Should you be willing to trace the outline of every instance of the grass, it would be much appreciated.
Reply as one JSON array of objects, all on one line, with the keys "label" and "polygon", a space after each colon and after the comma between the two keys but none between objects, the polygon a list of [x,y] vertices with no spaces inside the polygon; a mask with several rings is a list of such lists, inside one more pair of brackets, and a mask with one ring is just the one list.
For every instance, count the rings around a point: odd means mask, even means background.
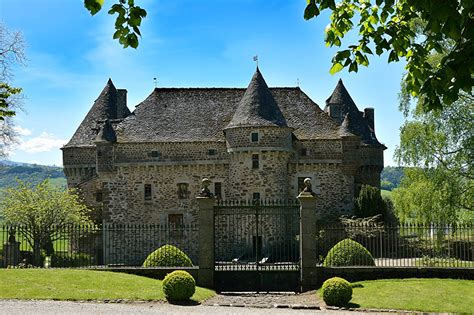
[{"label": "grass", "polygon": [[393,309],[428,312],[472,313],[474,302],[474,280],[436,279],[387,279],[385,280],[364,281],[353,283],[353,297],[351,301],[352,306],[364,308]]},{"label": "grass", "polygon": [[[126,274],[101,271],[78,270],[64,269],[59,270],[51,269],[0,269],[0,299],[77,300],[112,300],[116,299],[139,300],[165,300],[162,288],[162,281],[144,277]],[[204,288],[196,287],[196,292],[190,300],[198,303],[213,296],[216,292]]]}]

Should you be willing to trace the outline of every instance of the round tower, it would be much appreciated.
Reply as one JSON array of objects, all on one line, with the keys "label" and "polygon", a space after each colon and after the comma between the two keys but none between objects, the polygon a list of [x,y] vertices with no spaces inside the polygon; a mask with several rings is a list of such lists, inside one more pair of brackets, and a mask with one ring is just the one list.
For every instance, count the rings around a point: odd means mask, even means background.
[{"label": "round tower", "polygon": [[292,129],[288,127],[285,119],[281,111],[258,68],[257,69],[244,95],[239,103],[231,121],[224,130],[227,148],[230,155],[229,162],[229,190],[231,199],[288,199],[288,165],[292,152]]}]

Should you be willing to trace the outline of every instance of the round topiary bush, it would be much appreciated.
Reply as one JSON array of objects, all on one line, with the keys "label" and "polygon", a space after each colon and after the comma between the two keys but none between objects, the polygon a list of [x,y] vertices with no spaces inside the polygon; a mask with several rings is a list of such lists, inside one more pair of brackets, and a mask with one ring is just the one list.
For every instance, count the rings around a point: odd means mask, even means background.
[{"label": "round topiary bush", "polygon": [[191,259],[182,251],[178,248],[174,246],[170,245],[164,245],[159,248],[150,254],[148,256],[144,262],[142,267],[191,267],[192,263]]},{"label": "round topiary bush", "polygon": [[363,246],[359,243],[350,239],[344,239],[331,248],[328,253],[322,265],[326,267],[329,266],[375,266],[375,262],[372,256],[368,250]]},{"label": "round topiary bush", "polygon": [[196,285],[195,280],[187,271],[177,270],[167,274],[162,283],[163,291],[166,298],[171,301],[183,301],[187,300],[194,294]]},{"label": "round topiary bush", "polygon": [[334,306],[342,306],[346,305],[351,300],[352,296],[352,288],[349,282],[342,278],[338,277],[334,277],[327,280],[323,283],[321,291],[323,299],[327,305]]}]

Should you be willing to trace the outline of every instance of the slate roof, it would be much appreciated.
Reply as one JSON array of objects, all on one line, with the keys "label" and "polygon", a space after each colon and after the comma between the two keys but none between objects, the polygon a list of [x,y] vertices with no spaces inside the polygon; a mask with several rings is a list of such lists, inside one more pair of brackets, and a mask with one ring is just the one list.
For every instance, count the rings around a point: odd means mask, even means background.
[{"label": "slate roof", "polygon": [[[134,112],[115,127],[118,142],[159,142],[214,141],[225,141],[223,131],[230,123],[239,104],[245,93],[246,89],[232,88],[156,88],[150,96],[137,106]],[[270,88],[271,93],[279,106],[288,126],[294,129],[293,134],[300,139],[339,139],[338,130],[339,126],[325,113],[303,92],[298,88]]]},{"label": "slate roof", "polygon": [[383,146],[377,139],[374,131],[358,109],[344,85],[340,78],[331,96],[326,101],[325,112],[327,107],[333,104],[341,106],[341,110],[344,120],[341,124],[344,124],[343,128],[345,133],[348,131],[361,137],[362,142],[365,144],[375,146]]},{"label": "slate roof", "polygon": [[241,100],[240,101],[230,122],[226,128],[243,127],[272,126],[287,127],[286,121],[281,111],[269,89],[262,75],[257,67],[256,71],[251,80]]},{"label": "slate roof", "polygon": [[96,143],[105,142],[112,143],[116,142],[116,135],[111,123],[109,119],[107,119],[103,124],[98,133],[96,137],[94,142]]},{"label": "slate roof", "polygon": [[64,147],[87,146],[91,146],[96,139],[99,130],[105,120],[109,119],[113,120],[118,119],[122,119],[130,114],[130,111],[126,105],[118,103],[118,92],[110,78],[99,96],[95,101],[92,107],[70,140]]},{"label": "slate roof", "polygon": [[[225,141],[223,129],[238,126],[287,126],[293,129],[294,136],[299,140],[322,139],[337,139],[355,134],[362,135],[365,143],[381,145],[350,97],[341,80],[326,105],[334,103],[343,104],[348,114],[347,120],[342,127],[318,106],[299,87],[290,87],[268,88],[258,69],[247,88],[157,88],[130,114],[129,110],[121,108],[117,101],[117,91],[110,80],[69,142],[65,147],[90,146],[97,140],[116,141],[120,143],[141,142],[168,142]],[[108,118],[110,124],[99,129]]]}]

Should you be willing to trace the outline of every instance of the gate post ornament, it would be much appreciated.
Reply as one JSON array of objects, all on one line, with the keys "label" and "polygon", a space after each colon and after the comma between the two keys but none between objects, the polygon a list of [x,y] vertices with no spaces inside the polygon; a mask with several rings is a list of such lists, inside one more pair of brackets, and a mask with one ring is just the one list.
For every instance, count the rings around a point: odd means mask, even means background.
[{"label": "gate post ornament", "polygon": [[201,183],[202,188],[199,194],[199,198],[200,197],[212,198],[213,196],[209,189],[209,186],[211,182],[212,181],[207,178],[203,178],[201,182]]},{"label": "gate post ornament", "polygon": [[311,178],[306,178],[305,177],[304,182],[305,187],[300,194],[300,196],[315,196],[315,193],[312,191]]}]

